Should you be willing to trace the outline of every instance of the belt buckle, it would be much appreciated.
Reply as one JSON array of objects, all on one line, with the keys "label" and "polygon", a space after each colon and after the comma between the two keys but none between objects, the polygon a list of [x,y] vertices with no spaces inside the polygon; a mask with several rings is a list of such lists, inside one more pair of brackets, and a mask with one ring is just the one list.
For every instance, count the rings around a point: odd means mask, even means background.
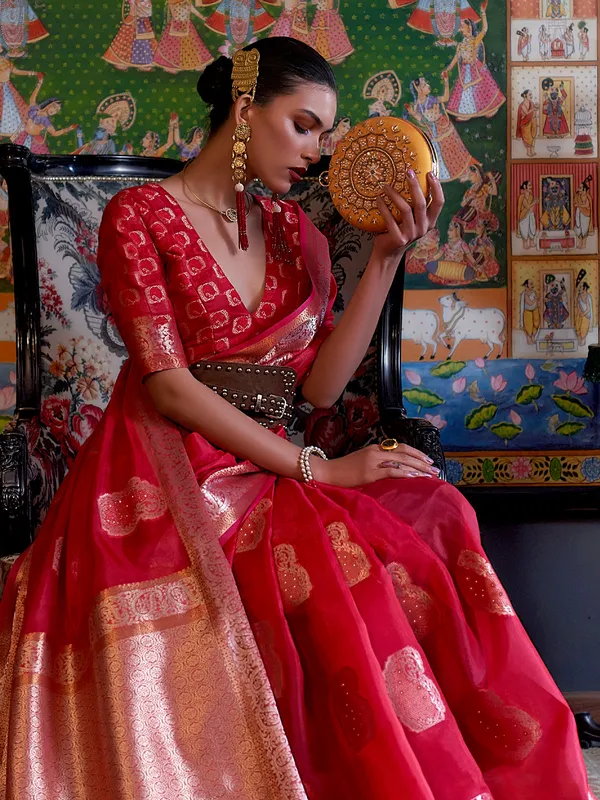
[{"label": "belt buckle", "polygon": [[262,413],[269,418],[279,420],[283,418],[286,414],[288,403],[284,397],[271,394],[266,397],[259,393],[256,398],[255,409],[256,413]]}]

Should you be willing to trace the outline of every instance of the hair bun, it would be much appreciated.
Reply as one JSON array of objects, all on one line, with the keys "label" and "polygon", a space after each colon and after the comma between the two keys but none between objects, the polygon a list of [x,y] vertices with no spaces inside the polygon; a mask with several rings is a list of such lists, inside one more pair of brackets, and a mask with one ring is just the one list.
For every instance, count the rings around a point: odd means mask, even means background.
[{"label": "hair bun", "polygon": [[233,63],[231,59],[225,56],[221,56],[208,65],[200,76],[197,83],[197,91],[202,101],[209,105],[215,105],[223,95],[223,92],[229,92],[231,88],[231,80]]}]

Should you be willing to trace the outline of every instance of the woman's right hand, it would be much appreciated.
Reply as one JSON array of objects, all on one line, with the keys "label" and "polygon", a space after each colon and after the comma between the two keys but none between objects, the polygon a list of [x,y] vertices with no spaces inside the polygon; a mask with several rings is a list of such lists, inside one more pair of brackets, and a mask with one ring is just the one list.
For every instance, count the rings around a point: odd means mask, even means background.
[{"label": "woman's right hand", "polygon": [[439,477],[439,471],[433,464],[432,460],[422,452],[405,444],[400,444],[394,451],[384,451],[377,445],[370,445],[346,456],[326,461],[314,455],[310,459],[311,468],[315,482],[351,488],[371,483],[386,478]]}]

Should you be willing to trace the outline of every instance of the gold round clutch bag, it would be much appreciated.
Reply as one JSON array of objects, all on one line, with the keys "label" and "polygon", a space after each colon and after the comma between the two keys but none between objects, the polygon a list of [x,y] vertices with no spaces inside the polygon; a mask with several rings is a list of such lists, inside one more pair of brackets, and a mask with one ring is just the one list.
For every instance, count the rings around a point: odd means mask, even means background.
[{"label": "gold round clutch bag", "polygon": [[328,173],[328,187],[334,204],[343,218],[355,227],[377,233],[384,232],[388,228],[376,204],[377,197],[382,196],[395,218],[401,221],[401,213],[387,198],[383,191],[383,186],[389,184],[411,204],[411,196],[406,172],[411,169],[415,172],[426,198],[428,190],[426,177],[428,172],[438,173],[437,156],[429,140],[421,130],[406,120],[388,116],[370,118],[356,125],[339,141],[331,158]]}]

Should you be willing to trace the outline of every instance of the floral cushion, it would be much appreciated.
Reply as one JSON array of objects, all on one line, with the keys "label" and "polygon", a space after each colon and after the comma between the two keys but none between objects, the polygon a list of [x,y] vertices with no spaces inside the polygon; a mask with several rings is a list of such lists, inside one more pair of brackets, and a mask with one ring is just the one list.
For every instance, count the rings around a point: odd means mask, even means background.
[{"label": "floral cushion", "polygon": [[[129,184],[95,179],[47,181],[34,179],[34,199],[41,307],[41,367],[42,395],[40,420],[29,425],[30,471],[34,522],[39,525],[60,482],[64,477],[82,444],[97,424],[109,400],[116,377],[127,354],[106,304],[96,260],[98,229],[104,207],[114,194]],[[340,400],[332,409],[316,411],[291,432],[296,440],[319,444],[331,455],[341,455],[375,438],[377,418],[375,399],[376,356],[373,346],[359,371]],[[362,273],[370,251],[370,237],[348,226],[329,202],[328,192],[317,183],[304,182],[294,196],[329,239],[333,266],[339,289],[334,312],[342,313]]]}]

